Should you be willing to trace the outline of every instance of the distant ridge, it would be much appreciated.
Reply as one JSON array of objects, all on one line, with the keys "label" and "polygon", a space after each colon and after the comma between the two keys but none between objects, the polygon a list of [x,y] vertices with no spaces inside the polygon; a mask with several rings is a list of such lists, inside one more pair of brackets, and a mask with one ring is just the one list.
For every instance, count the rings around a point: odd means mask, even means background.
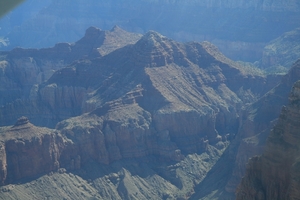
[{"label": "distant ridge", "polygon": [[263,48],[267,43],[284,33],[300,27],[300,18],[299,5],[297,0],[259,0],[243,1],[232,0],[224,1],[220,0],[168,1],[157,1],[147,0],[141,1],[133,0],[124,2],[120,0],[99,1],[91,0],[83,1],[74,0],[70,5],[70,1],[54,1],[49,5],[42,9],[33,17],[14,27],[13,22],[8,19],[0,26],[8,30],[0,36],[9,41],[9,45],[1,48],[4,50],[9,50],[18,46],[29,48],[39,48],[52,46],[56,43],[64,41],[70,43],[79,39],[86,29],[92,25],[107,30],[117,24],[124,29],[131,32],[145,33],[150,30],[154,30],[179,41],[208,41],[213,43],[218,46],[223,53],[232,59],[237,60],[249,61],[253,62],[261,59]]}]

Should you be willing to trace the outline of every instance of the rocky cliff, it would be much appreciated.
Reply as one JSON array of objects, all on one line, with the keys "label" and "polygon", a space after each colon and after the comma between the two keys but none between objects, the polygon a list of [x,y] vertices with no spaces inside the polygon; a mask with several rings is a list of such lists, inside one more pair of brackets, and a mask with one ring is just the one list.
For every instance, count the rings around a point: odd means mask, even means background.
[{"label": "rocky cliff", "polygon": [[[0,199],[11,199],[15,198],[30,199],[38,199],[47,196],[58,198],[64,197],[68,199],[73,198],[92,196],[97,199],[115,198],[120,199],[129,198],[168,199],[187,197],[191,195],[195,184],[203,179],[208,171],[222,154],[228,143],[224,140],[218,142],[224,146],[213,147],[204,141],[199,146],[198,153],[184,156],[178,146],[171,139],[168,131],[160,132],[154,131],[150,124],[151,120],[150,114],[141,110],[137,111],[136,105],[128,105],[129,108],[121,108],[111,111],[106,115],[99,116],[93,113],[64,121],[58,124],[56,129],[41,128],[33,126],[26,117],[19,118],[14,126],[6,127],[1,127],[0,132],[1,149],[0,153],[0,167],[1,190]],[[60,191],[52,193],[48,191],[54,190]],[[34,182],[39,181],[38,185]]]},{"label": "rocky cliff", "polygon": [[283,108],[276,124],[270,134],[268,138],[264,152],[261,156],[254,157],[249,162],[246,173],[237,191],[237,199],[299,199],[299,192],[297,189],[299,186],[299,170],[298,166],[299,154],[298,150],[299,146],[299,121],[300,117],[299,102],[300,98],[299,94],[300,88],[300,83],[298,80],[293,87],[289,99],[289,104]]},{"label": "rocky cliff", "polygon": [[15,180],[21,179],[25,177],[31,177],[46,173],[53,170],[57,170],[59,168],[59,164],[58,159],[61,146],[57,140],[56,135],[52,133],[52,131],[46,128],[42,128],[36,127],[29,123],[28,119],[22,116],[15,125],[9,128],[2,128],[1,131],[1,185],[6,184]]},{"label": "rocky cliff", "polygon": [[[50,172],[55,171],[63,167],[69,170],[74,170],[79,169],[86,163],[91,160],[96,162],[108,164],[114,161],[123,158],[132,158],[145,157],[152,154],[168,159],[178,161],[182,160],[183,156],[177,146],[170,141],[168,133],[163,133],[160,142],[152,132],[145,118],[145,124],[140,123],[140,127],[132,127],[133,132],[126,131],[126,127],[113,126],[112,124],[105,124],[103,119],[92,114],[89,116],[83,116],[76,119],[69,120],[58,124],[57,130],[36,127],[29,122],[28,118],[22,117],[18,120],[14,126],[1,128],[1,181],[2,185],[14,182],[25,178],[32,177]],[[203,145],[203,150],[208,146]],[[123,130],[117,130],[118,128]]]}]

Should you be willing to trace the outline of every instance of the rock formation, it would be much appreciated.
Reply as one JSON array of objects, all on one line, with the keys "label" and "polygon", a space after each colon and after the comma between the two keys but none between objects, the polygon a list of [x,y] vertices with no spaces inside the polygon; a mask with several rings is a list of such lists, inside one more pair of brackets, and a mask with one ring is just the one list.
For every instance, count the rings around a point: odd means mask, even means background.
[{"label": "rock formation", "polygon": [[59,167],[59,161],[58,163],[60,145],[55,134],[49,129],[45,128],[41,128],[33,126],[26,117],[21,117],[14,126],[1,130],[1,175],[0,177],[2,185],[17,180],[28,177],[31,177],[46,173],[53,170],[57,170]]},{"label": "rock formation", "polygon": [[242,181],[237,191],[237,199],[299,199],[299,192],[297,188],[299,188],[299,168],[298,164],[299,160],[299,126],[300,112],[299,107],[300,95],[300,83],[298,80],[293,87],[289,99],[289,104],[285,107],[283,107],[281,113],[277,122],[270,134],[268,138],[264,152],[261,156],[257,156],[250,159],[245,176]]}]

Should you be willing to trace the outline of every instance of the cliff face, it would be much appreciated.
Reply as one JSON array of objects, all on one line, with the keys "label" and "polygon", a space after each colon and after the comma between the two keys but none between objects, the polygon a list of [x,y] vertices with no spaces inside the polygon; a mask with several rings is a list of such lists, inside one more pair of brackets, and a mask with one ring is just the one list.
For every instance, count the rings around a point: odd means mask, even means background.
[{"label": "cliff face", "polygon": [[299,108],[300,92],[300,83],[298,80],[294,85],[290,94],[288,106],[284,107],[283,108],[277,122],[268,138],[264,153],[260,156],[252,158],[249,162],[246,173],[237,191],[237,199],[295,199],[299,198],[299,193],[296,188],[299,186],[299,178],[298,180],[299,172],[298,164],[299,156],[299,126],[300,112]]},{"label": "cliff face", "polygon": [[[99,163],[109,164],[114,161],[127,158],[139,158],[154,155],[168,160],[179,161],[183,159],[183,156],[175,143],[171,142],[168,131],[166,131],[159,136],[155,135],[150,127],[150,115],[142,110],[136,113],[131,111],[132,117],[129,119],[123,116],[129,114],[124,107],[123,109],[108,114],[111,116],[118,114],[118,119],[107,116],[99,117],[92,114],[89,116],[83,116],[65,121],[57,125],[57,130],[36,127],[29,122],[27,118],[23,117],[19,119],[15,125],[11,127],[5,127],[1,129],[1,181],[2,185],[14,182],[21,179],[33,177],[54,171],[56,171],[60,168],[65,168],[69,170],[80,170],[84,165],[92,160]],[[139,125],[126,120],[135,120]],[[206,143],[201,150],[205,150]],[[135,109],[131,105],[129,109]],[[105,117],[109,118],[104,121]]]},{"label": "cliff face", "polygon": [[[58,197],[65,196],[66,198],[95,196],[99,199],[115,198],[120,199],[135,197],[140,198],[147,198],[163,199],[167,197],[171,199],[175,198],[182,198],[190,196],[196,183],[201,181],[209,170],[222,154],[228,143],[220,141],[217,148],[210,145],[204,141],[199,146],[198,153],[184,156],[181,152],[180,148],[170,137],[169,131],[156,132],[151,124],[151,115],[134,104],[118,106],[104,115],[99,115],[99,111],[78,117],[69,119],[58,124],[56,129],[39,128],[31,124],[26,117],[20,118],[14,126],[6,127],[1,127],[0,132],[1,149],[0,154],[1,161],[0,163],[1,199],[21,198],[26,199],[31,199],[33,190],[37,199],[47,196],[53,196]],[[56,188],[59,193],[49,193],[45,191],[52,191]],[[35,184],[35,177],[39,184]]]},{"label": "cliff face", "polygon": [[19,180],[23,178],[37,176],[37,175],[46,173],[50,171],[57,170],[59,167],[59,156],[60,149],[63,144],[58,138],[51,130],[44,128],[40,128],[36,127],[29,123],[27,118],[23,117],[18,120],[16,124],[12,127],[1,130],[1,176],[0,176],[2,185],[11,182],[15,180]]}]

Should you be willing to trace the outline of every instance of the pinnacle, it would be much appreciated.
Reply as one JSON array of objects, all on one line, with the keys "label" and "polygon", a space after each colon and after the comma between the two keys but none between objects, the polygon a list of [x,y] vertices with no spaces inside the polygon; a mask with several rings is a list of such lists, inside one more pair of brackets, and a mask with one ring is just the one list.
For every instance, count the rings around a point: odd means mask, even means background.
[{"label": "pinnacle", "polygon": [[155,47],[159,46],[163,43],[164,43],[168,40],[167,37],[164,36],[154,31],[149,31],[138,41],[137,45],[139,43],[143,48],[147,46],[148,47]]},{"label": "pinnacle", "polygon": [[17,127],[15,126],[19,126],[24,125],[29,123],[29,119],[27,117],[23,116],[21,117],[17,120],[17,121],[14,126]]},{"label": "pinnacle", "polygon": [[120,30],[124,30],[121,28],[117,25],[115,25],[110,31],[112,32]]},{"label": "pinnacle", "polygon": [[85,37],[95,35],[99,35],[101,33],[101,29],[100,29],[96,27],[91,26],[91,27],[88,28],[85,33]]}]

